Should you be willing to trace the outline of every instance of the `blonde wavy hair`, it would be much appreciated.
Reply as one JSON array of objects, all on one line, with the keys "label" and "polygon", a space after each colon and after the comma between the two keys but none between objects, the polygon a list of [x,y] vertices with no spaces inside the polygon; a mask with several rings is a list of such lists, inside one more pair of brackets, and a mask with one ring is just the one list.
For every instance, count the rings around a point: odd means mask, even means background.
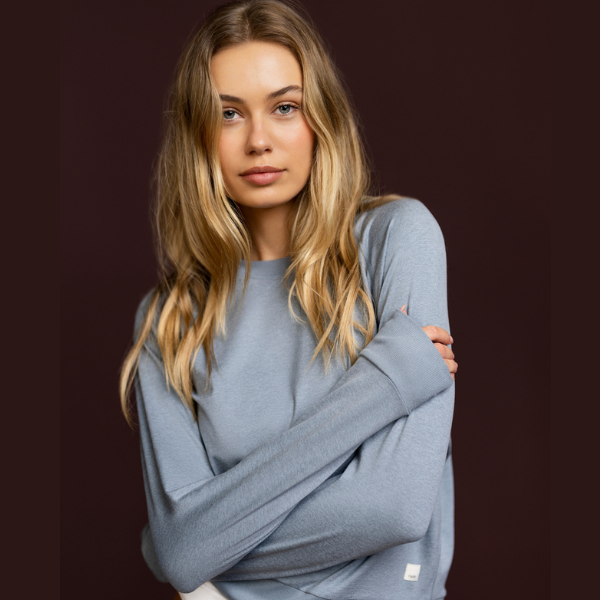
[{"label": "blonde wavy hair", "polygon": [[[206,392],[209,384],[213,361],[218,369],[213,350],[214,335],[225,335],[227,303],[233,297],[238,270],[243,258],[246,266],[243,293],[251,270],[251,239],[238,206],[227,197],[217,151],[222,121],[222,104],[210,73],[210,58],[227,46],[253,41],[275,42],[288,49],[300,63],[303,77],[303,114],[315,134],[314,158],[308,181],[298,196],[290,231],[291,263],[285,275],[289,309],[294,319],[305,322],[294,313],[291,298],[295,295],[318,340],[310,365],[321,351],[328,371],[333,354],[354,363],[360,351],[353,333],[356,328],[363,336],[365,346],[373,337],[375,319],[373,304],[361,278],[358,250],[352,229],[357,214],[400,197],[398,195],[367,196],[371,173],[356,119],[338,72],[309,16],[292,0],[251,0],[225,4],[217,8],[192,36],[179,61],[171,93],[165,133],[155,172],[154,238],[160,274],[158,283],[153,289],[138,335],[122,363],[119,388],[122,410],[129,424],[134,425],[129,399],[141,351],[149,335],[154,335],[164,362],[166,380],[194,414],[192,367],[200,348],[204,349],[207,367]],[[355,322],[353,315],[357,305],[364,322]]]}]

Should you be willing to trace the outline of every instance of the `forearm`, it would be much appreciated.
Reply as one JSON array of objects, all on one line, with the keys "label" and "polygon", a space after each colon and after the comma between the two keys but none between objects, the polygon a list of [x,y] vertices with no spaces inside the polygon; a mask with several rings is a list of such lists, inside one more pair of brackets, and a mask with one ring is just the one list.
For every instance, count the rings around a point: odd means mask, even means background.
[{"label": "forearm", "polygon": [[438,494],[449,442],[454,396],[454,385],[405,417],[392,423],[364,442],[342,475],[325,484],[302,501],[270,536],[229,570],[218,576],[216,580],[270,579],[311,572],[380,552],[390,547],[415,541],[425,535]]}]

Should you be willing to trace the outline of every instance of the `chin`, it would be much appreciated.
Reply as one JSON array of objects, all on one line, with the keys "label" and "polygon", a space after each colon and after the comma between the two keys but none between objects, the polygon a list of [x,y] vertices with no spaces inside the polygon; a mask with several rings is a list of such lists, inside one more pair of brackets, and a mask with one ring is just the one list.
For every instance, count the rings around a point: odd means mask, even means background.
[{"label": "chin", "polygon": [[247,196],[243,198],[239,195],[237,196],[240,200],[235,200],[237,204],[243,207],[254,208],[271,208],[289,203],[296,198],[297,194],[284,195],[278,194],[265,194],[266,190],[259,190],[264,193],[258,193],[250,197]]}]

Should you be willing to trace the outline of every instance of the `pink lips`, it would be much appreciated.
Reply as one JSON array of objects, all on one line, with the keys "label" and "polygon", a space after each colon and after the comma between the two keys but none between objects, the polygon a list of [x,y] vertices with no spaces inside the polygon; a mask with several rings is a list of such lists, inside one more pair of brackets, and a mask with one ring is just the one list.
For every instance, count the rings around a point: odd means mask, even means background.
[{"label": "pink lips", "polygon": [[240,174],[241,177],[250,182],[259,185],[265,185],[276,181],[282,174],[285,171],[268,165],[258,167],[254,167]]}]

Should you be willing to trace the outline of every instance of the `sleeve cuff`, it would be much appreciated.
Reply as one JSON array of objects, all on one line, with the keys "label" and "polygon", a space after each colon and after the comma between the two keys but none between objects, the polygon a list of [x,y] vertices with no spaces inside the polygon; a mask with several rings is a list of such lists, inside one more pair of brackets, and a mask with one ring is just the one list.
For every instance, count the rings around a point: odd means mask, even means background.
[{"label": "sleeve cuff", "polygon": [[366,358],[386,374],[395,386],[406,408],[409,413],[419,405],[450,387],[454,381],[443,358],[431,340],[419,325],[399,309],[382,327],[377,334],[363,350],[360,355]]}]

